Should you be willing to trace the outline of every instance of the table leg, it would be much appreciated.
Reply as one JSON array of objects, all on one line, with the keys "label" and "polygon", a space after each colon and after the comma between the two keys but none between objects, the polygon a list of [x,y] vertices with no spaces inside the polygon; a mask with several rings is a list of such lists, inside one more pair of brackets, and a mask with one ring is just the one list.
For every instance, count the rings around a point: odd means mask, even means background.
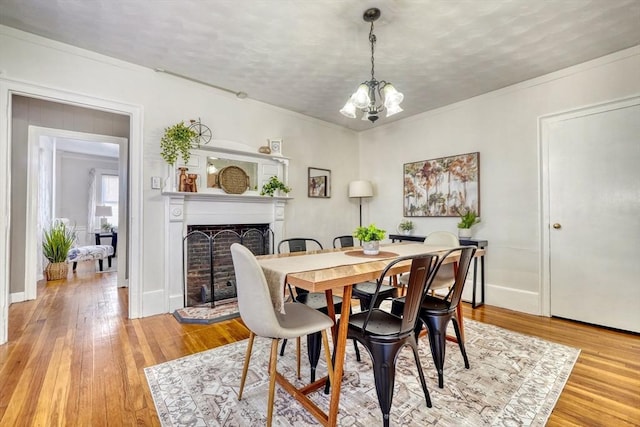
[{"label": "table leg", "polygon": [[[335,322],[331,329],[332,331],[332,338],[335,348],[337,337],[337,328],[336,323],[335,308],[333,302],[333,297],[331,289],[325,290],[325,295],[327,302],[327,308],[328,316]],[[343,304],[344,306],[344,301]]]},{"label": "table leg", "polygon": [[348,326],[351,303],[352,285],[344,286],[343,295],[343,299],[341,315],[335,347],[334,381],[331,385],[331,395],[329,408],[328,421],[328,426],[336,426],[339,407],[339,403],[344,364],[346,352],[346,346]]}]

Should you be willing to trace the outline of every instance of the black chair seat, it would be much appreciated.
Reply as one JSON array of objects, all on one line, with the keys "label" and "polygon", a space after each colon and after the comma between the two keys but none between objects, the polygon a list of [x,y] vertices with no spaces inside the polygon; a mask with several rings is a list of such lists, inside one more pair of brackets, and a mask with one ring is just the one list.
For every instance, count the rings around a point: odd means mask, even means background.
[{"label": "black chair seat", "polygon": [[388,285],[381,285],[377,298],[373,302],[373,297],[376,291],[377,283],[369,282],[363,282],[355,285],[352,290],[352,296],[360,301],[360,305],[362,312],[371,308],[379,308],[383,300],[393,298],[397,296],[398,288]]},{"label": "black chair seat", "polygon": [[[449,302],[433,296],[427,295],[423,301],[420,313],[431,314],[437,314],[441,312],[445,312],[449,310],[450,306]],[[405,300],[404,296],[399,298],[393,298],[392,303],[391,313],[397,315],[401,315],[403,310]]]},{"label": "black chair seat", "polygon": [[[367,326],[367,330],[370,334],[375,335],[376,339],[381,340],[385,339],[385,337],[389,337],[394,340],[397,340],[398,330],[400,330],[402,322],[402,318],[387,312],[379,310],[374,310],[369,319]],[[351,315],[349,321],[350,327],[362,329],[367,316],[367,312],[362,312]]]},{"label": "black chair seat", "polygon": [[[327,300],[324,293],[316,292],[311,293],[299,293],[296,298],[296,301],[303,304],[322,312],[325,314],[328,314]],[[335,313],[338,314],[340,313],[342,305],[342,298],[338,296],[333,296],[333,301]]]}]

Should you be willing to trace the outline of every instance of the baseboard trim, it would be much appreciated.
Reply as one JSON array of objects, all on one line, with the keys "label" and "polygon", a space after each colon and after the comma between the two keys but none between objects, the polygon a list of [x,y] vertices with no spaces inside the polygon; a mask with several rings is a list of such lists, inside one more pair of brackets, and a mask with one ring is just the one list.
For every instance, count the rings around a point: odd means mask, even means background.
[{"label": "baseboard trim", "polygon": [[26,300],[26,296],[25,292],[18,292],[14,293],[9,294],[9,302],[10,304],[20,302],[22,302]]},{"label": "baseboard trim", "polygon": [[[485,303],[489,305],[500,307],[520,312],[537,315],[542,315],[540,304],[540,297],[539,293],[500,286],[487,283],[485,293]],[[476,300],[478,301],[479,295],[479,291]],[[469,290],[473,287],[469,285]],[[464,290],[467,290],[466,285]]]}]

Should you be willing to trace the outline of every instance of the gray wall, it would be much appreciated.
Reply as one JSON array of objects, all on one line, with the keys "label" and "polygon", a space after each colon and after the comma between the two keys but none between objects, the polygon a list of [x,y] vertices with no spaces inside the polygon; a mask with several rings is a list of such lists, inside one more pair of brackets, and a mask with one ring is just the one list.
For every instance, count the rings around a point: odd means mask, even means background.
[{"label": "gray wall", "polygon": [[72,106],[60,103],[14,95],[12,99],[11,166],[11,207],[10,252],[10,293],[24,292],[25,253],[26,213],[26,201],[28,129],[30,125],[43,127],[129,138],[129,117],[111,113]]}]

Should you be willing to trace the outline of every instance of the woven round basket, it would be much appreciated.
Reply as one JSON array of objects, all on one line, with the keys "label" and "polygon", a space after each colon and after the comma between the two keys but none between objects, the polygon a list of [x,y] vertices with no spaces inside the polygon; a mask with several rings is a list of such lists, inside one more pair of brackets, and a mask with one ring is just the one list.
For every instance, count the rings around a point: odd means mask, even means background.
[{"label": "woven round basket", "polygon": [[243,194],[249,187],[249,177],[243,169],[237,166],[227,166],[220,170],[218,174],[218,179],[220,187],[227,193],[232,194]]},{"label": "woven round basket", "polygon": [[45,276],[48,281],[66,279],[68,272],[68,264],[65,262],[59,262],[57,263],[49,263],[45,269]]}]

